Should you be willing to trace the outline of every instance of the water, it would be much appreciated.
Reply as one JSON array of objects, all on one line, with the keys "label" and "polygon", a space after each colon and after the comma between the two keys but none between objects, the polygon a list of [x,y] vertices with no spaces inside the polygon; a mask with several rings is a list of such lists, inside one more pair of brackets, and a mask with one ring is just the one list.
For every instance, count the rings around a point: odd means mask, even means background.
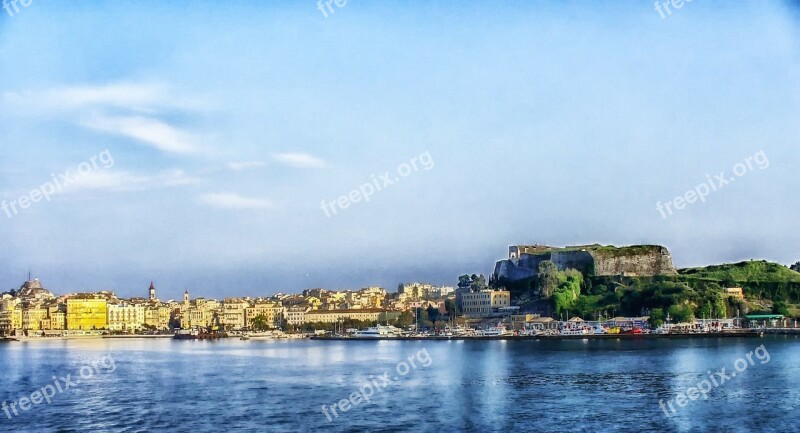
[{"label": "water", "polygon": [[[119,431],[124,432],[174,431],[179,432],[233,431],[429,432],[454,431],[481,432],[710,432],[797,432],[800,426],[800,338],[779,336],[762,338],[598,341],[255,341],[91,340],[49,341],[0,344],[0,366],[3,372],[0,399],[17,403],[17,416],[0,413],[0,431],[43,432]],[[683,408],[674,403],[676,395],[708,378],[707,370],[718,371],[724,366],[729,377],[741,356],[747,368],[708,392],[708,399],[689,400]],[[20,411],[19,400],[50,385],[55,392],[49,405],[46,400]],[[66,391],[60,378],[69,374],[74,384]],[[765,349],[752,354],[748,362],[745,355],[763,344]],[[341,408],[340,400],[352,397],[352,401]],[[677,413],[669,412],[669,399]],[[671,416],[666,417],[660,399]]]}]

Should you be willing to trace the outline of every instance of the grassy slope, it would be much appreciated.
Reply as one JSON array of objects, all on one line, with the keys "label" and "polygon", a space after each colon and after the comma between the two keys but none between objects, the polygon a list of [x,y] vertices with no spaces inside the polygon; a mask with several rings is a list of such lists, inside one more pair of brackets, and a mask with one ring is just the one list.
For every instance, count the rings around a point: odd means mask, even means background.
[{"label": "grassy slope", "polygon": [[791,270],[779,264],[760,260],[762,261],[748,261],[731,264],[714,265],[705,267],[695,268],[680,269],[678,274],[689,277],[722,281],[725,280],[730,280],[738,282],[795,282],[800,283],[800,273]]}]

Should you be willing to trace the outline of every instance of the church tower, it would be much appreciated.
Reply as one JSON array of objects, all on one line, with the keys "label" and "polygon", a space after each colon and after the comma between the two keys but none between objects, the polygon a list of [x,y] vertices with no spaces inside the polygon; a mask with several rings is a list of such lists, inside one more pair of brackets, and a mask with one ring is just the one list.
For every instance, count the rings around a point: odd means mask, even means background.
[{"label": "church tower", "polygon": [[151,283],[149,289],[149,300],[151,301],[155,301],[156,299],[156,293],[154,285],[154,284],[151,280]]},{"label": "church tower", "polygon": [[189,294],[188,289],[186,289],[184,295],[184,305],[188,307],[190,302],[189,299]]}]

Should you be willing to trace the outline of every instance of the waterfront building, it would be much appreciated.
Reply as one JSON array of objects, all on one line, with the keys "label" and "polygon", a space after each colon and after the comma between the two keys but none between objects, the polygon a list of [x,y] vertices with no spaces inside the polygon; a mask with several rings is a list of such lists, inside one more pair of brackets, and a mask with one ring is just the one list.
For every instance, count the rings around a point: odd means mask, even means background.
[{"label": "waterfront building", "polygon": [[25,331],[39,331],[49,326],[49,324],[45,327],[42,326],[43,322],[48,320],[48,311],[45,307],[37,305],[29,305],[22,308],[22,329]]},{"label": "waterfront building", "polygon": [[145,327],[158,330],[165,330],[169,329],[170,315],[171,311],[170,307],[157,301],[149,303],[145,307]]},{"label": "waterfront building", "polygon": [[254,319],[259,316],[263,316],[269,326],[276,329],[282,327],[284,315],[284,308],[281,303],[269,300],[256,300],[252,306],[246,308],[245,313],[245,325],[247,328],[251,328]]},{"label": "waterfront building", "polygon": [[305,319],[306,323],[335,323],[339,321],[350,319],[350,320],[371,321],[383,323],[395,320],[400,316],[400,311],[391,311],[379,309],[352,309],[350,310],[326,310],[310,311],[305,314]]},{"label": "waterfront building", "polygon": [[48,305],[48,310],[49,330],[60,331],[67,329],[66,322],[66,304],[59,302]]},{"label": "waterfront building", "polygon": [[219,301],[215,300],[208,300],[204,298],[198,298],[193,301],[188,301],[188,290],[184,298],[184,303],[181,308],[181,328],[185,329],[204,328],[215,328],[221,324],[222,307]]},{"label": "waterfront building", "polygon": [[107,305],[108,323],[108,329],[113,331],[132,332],[134,333],[143,330],[145,323],[145,312],[146,308],[144,304],[140,303],[133,303],[128,301],[116,300],[110,300]]},{"label": "waterfront building", "polygon": [[309,307],[301,305],[296,305],[287,308],[285,313],[286,315],[286,321],[287,325],[292,325],[296,326],[301,325],[306,322],[306,314],[309,310]]},{"label": "waterfront building", "polygon": [[476,292],[464,292],[461,296],[462,309],[464,317],[491,317],[492,315],[499,314],[499,309],[507,309],[510,305],[510,292],[506,290],[483,290]]},{"label": "waterfront building", "polygon": [[22,311],[19,298],[6,294],[0,299],[0,333],[7,335],[13,334],[16,329],[22,329]]},{"label": "waterfront building", "polygon": [[101,293],[97,294],[85,293],[71,296],[67,299],[66,308],[67,311],[66,316],[68,330],[95,330],[108,328],[108,297]]},{"label": "waterfront building", "polygon": [[250,306],[250,302],[248,299],[236,298],[227,298],[223,300],[223,315],[222,322],[226,329],[237,330],[245,328],[246,324],[246,309]]},{"label": "waterfront building", "polygon": [[536,317],[527,322],[525,326],[528,329],[541,330],[539,331],[550,330],[558,330],[561,326],[560,322],[550,317]]}]

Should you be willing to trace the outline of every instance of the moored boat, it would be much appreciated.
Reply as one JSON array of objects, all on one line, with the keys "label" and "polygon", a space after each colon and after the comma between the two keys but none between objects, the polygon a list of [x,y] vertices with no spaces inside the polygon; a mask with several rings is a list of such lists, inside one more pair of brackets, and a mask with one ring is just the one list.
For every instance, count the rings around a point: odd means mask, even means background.
[{"label": "moored boat", "polygon": [[364,330],[355,331],[354,336],[356,338],[392,338],[401,336],[401,331],[393,326],[383,326],[379,325],[377,326],[368,328]]},{"label": "moored boat", "polygon": [[195,340],[218,339],[223,336],[218,332],[210,332],[203,330],[194,329],[190,330],[177,330],[174,336],[174,339],[181,340]]}]

